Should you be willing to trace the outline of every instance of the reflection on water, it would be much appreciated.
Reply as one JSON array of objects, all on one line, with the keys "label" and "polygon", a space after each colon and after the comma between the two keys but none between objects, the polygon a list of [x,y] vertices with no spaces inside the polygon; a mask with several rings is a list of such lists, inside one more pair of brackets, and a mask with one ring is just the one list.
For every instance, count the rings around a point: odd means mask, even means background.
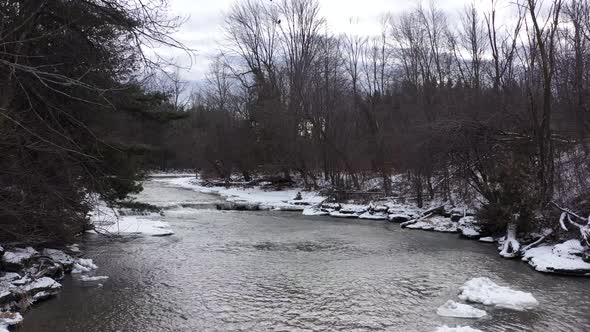
[{"label": "reflection on water", "polygon": [[[140,237],[111,241],[98,237],[89,237],[84,245],[87,253],[100,267],[99,274],[111,276],[103,288],[87,288],[68,278],[64,283],[64,291],[55,299],[41,304],[26,314],[24,324],[18,331],[338,331],[432,331],[438,325],[468,325],[487,331],[590,331],[590,282],[585,279],[555,277],[534,272],[522,262],[501,260],[490,245],[460,240],[453,235],[405,230],[385,222],[306,217],[296,213],[266,212],[232,212],[198,208],[168,211],[166,218],[177,232],[174,236],[162,238]],[[471,277],[487,276],[499,282],[533,293],[540,303],[539,309],[525,312],[486,308],[489,316],[478,321],[438,317],[435,309],[449,299],[457,299],[458,287]],[[201,202],[207,207],[215,201],[214,197],[150,183],[139,199],[159,204]]]}]

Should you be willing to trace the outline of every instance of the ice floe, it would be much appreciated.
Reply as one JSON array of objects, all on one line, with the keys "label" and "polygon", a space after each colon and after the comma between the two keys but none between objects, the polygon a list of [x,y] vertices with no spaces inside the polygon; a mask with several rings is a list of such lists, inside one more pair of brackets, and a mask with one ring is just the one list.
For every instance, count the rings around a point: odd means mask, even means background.
[{"label": "ice floe", "polygon": [[498,285],[490,279],[486,277],[479,277],[467,281],[461,288],[461,293],[459,296],[460,300],[480,303],[487,305],[492,305],[496,307],[517,310],[522,310],[534,308],[538,305],[538,302],[531,293],[514,290],[508,287]]}]

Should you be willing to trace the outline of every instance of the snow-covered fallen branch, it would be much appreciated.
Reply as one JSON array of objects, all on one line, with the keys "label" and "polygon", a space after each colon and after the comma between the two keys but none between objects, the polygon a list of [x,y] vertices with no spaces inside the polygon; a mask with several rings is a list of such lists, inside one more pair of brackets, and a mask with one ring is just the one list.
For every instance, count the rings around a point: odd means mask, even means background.
[{"label": "snow-covered fallen branch", "polygon": [[[562,213],[559,220],[560,225],[563,230],[567,231],[569,230],[565,223],[566,219],[569,224],[578,228],[581,235],[587,245],[590,245],[589,239],[590,235],[590,215],[588,218],[584,218],[572,211],[566,208],[560,207],[555,201],[550,203],[563,212]],[[585,223],[586,224],[581,224],[573,220],[572,221],[572,217]]]}]

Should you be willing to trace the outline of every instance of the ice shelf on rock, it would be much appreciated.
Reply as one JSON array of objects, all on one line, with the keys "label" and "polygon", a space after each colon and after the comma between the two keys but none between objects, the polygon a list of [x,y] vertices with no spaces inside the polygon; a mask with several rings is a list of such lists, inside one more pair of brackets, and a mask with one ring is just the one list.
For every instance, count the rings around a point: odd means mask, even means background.
[{"label": "ice shelf on rock", "polygon": [[528,262],[536,270],[541,272],[580,275],[585,275],[590,276],[590,263],[585,262],[580,255],[585,249],[578,240],[570,240],[553,246],[552,245],[536,247],[528,250],[524,253],[523,260]]}]

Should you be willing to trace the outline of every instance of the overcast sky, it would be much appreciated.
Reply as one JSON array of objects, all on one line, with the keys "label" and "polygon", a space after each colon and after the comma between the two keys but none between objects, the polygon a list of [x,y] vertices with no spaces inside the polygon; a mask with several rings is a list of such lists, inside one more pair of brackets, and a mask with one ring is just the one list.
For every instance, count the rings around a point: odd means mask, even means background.
[{"label": "overcast sky", "polygon": [[[193,81],[199,81],[203,79],[208,69],[209,62],[214,55],[219,53],[220,45],[224,38],[223,27],[224,16],[236,0],[171,0],[171,14],[181,16],[188,19],[176,36],[176,38],[197,51],[192,63],[191,68],[183,73],[184,78]],[[384,13],[391,12],[396,14],[416,5],[416,1],[408,0],[319,0],[322,13],[327,19],[330,30],[334,33],[354,32],[359,35],[374,35],[380,32],[380,19]],[[468,0],[433,0],[439,8],[445,9],[448,13],[457,14]],[[182,65],[188,65],[191,60],[184,54],[175,52],[169,56]]]}]

